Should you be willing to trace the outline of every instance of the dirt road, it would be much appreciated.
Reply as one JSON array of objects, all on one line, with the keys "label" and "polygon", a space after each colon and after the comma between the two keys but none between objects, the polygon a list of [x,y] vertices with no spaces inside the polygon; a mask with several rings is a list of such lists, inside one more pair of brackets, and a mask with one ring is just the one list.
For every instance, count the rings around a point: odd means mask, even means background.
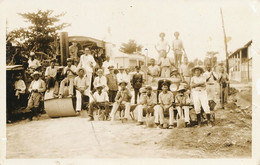
[{"label": "dirt road", "polygon": [[197,128],[176,128],[172,130],[167,129],[147,128],[144,126],[136,126],[134,122],[124,123],[117,121],[113,123],[106,121],[97,121],[89,122],[86,118],[78,117],[74,117],[51,119],[43,115],[39,121],[23,121],[7,125],[7,158],[134,158],[224,158],[251,157],[251,145],[252,141],[251,124],[251,116],[244,112],[247,110],[232,109],[222,110],[220,109],[216,111],[216,125],[211,128],[207,127]]}]

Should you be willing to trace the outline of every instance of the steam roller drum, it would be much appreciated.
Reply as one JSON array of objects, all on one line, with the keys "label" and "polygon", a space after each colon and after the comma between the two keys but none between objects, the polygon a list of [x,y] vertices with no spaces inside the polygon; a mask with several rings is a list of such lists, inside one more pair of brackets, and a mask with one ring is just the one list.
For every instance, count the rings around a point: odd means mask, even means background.
[{"label": "steam roller drum", "polygon": [[55,98],[51,97],[53,92],[51,88],[50,92],[46,93],[48,92],[45,93],[44,102],[44,108],[48,116],[53,118],[56,117],[63,117],[76,116],[76,115],[73,104],[72,98],[67,98],[67,97],[59,99],[60,98]]}]

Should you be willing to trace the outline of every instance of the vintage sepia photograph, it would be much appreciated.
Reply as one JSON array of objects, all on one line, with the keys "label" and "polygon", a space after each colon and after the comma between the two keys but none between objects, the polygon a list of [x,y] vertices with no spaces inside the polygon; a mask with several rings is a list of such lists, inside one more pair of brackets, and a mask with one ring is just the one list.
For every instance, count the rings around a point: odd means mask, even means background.
[{"label": "vintage sepia photograph", "polygon": [[[254,40],[252,29],[255,18],[255,13],[252,1],[195,1],[124,0],[88,1],[78,0],[47,0],[43,1],[23,0],[10,0],[2,2],[5,11],[6,77],[6,161],[15,164],[14,160],[26,159],[28,163],[37,159],[51,159],[47,164],[66,164],[62,159],[160,159],[252,159],[252,93],[254,50]],[[72,161],[68,164],[81,164]]]}]

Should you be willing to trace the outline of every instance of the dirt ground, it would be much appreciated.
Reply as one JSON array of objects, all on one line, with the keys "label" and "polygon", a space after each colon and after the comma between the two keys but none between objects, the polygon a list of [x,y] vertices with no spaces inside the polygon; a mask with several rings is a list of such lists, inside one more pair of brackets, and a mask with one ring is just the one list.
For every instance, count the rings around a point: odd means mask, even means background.
[{"label": "dirt ground", "polygon": [[12,158],[251,158],[252,132],[252,126],[251,107],[241,108],[237,106],[231,106],[231,108],[223,109],[219,109],[215,110],[216,120],[215,126],[211,128],[206,126],[199,128],[194,127],[188,128],[175,128],[171,130],[167,129],[149,128],[145,126],[136,126],[134,120],[127,123],[121,123],[121,121],[110,122],[108,121],[97,121],[89,122],[86,118],[80,117],[71,117],[51,119],[45,114],[37,121],[30,122],[26,120],[7,125],[7,159]]}]

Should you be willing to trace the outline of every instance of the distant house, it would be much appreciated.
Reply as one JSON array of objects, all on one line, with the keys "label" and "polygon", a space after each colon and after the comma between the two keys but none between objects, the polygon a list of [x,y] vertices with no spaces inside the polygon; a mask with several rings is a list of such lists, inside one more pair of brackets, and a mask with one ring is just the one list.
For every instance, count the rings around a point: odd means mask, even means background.
[{"label": "distant house", "polygon": [[252,59],[251,50],[252,40],[251,40],[242,47],[236,50],[236,51],[229,55],[229,59],[228,57],[229,63],[229,68],[230,80],[231,80],[239,82],[251,82],[252,80]]},{"label": "distant house", "polygon": [[145,65],[146,56],[142,54],[137,53],[133,54],[128,54],[118,51],[114,56],[114,63],[115,61],[116,68],[124,67],[125,68],[132,68],[138,65],[139,66]]}]

